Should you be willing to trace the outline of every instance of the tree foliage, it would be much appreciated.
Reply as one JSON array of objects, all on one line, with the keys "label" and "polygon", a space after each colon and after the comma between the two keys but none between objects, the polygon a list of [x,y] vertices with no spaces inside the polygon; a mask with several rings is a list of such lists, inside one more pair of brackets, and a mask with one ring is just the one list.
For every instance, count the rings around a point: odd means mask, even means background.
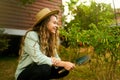
[{"label": "tree foliage", "polygon": [[[68,2],[69,6],[70,13],[71,11],[74,16],[74,19],[69,22],[70,23],[64,22],[66,23],[62,25],[64,25],[63,29],[64,28],[62,32],[61,30],[62,33],[64,31],[65,34],[69,34],[64,36],[66,36],[65,40],[66,38],[67,42],[69,42],[68,46],[69,44],[70,46],[71,41],[72,43],[74,42],[70,40],[74,40],[75,43],[73,44],[77,43],[78,39],[79,38],[77,38],[80,33],[81,35],[81,31],[83,30],[87,30],[91,29],[91,25],[93,25],[97,27],[98,29],[103,30],[105,29],[103,28],[110,26],[113,22],[113,18],[114,16],[112,12],[113,10],[110,5],[103,3],[97,3],[92,1],[90,5],[84,5],[82,2],[80,5],[76,6],[76,8],[72,8],[74,7],[72,2],[75,1],[76,0],[70,0],[73,1],[69,3]],[[75,4],[74,5],[78,2],[75,3],[76,2],[74,2]],[[75,37],[73,37],[73,36],[77,36]],[[71,7],[70,5],[71,3]],[[71,36],[72,36],[71,38],[70,36]],[[76,39],[76,43],[75,41]]]},{"label": "tree foliage", "polygon": [[[119,66],[117,62],[120,61],[120,53],[119,55],[120,49],[120,27],[118,26],[112,26],[111,28],[111,24],[113,24],[114,17],[113,10],[110,5],[103,3],[97,3],[93,1],[92,1],[90,5],[85,5],[82,3],[76,7],[72,5],[74,4],[68,3],[69,4],[69,7],[70,13],[71,11],[75,18],[68,23],[66,21],[63,27],[60,31],[60,33],[63,37],[64,35],[64,41],[67,42],[67,46],[66,44],[65,46],[69,47],[70,50],[75,49],[75,50],[81,48],[79,47],[93,46],[94,48],[95,54],[94,59],[96,60],[94,64],[93,62],[91,65],[92,68],[91,69],[92,71],[95,75],[94,79],[97,80],[113,80],[117,79],[116,75],[118,74],[115,72],[119,72],[118,67],[119,69]],[[81,41],[83,46],[77,46],[81,43]],[[79,55],[74,55],[72,54],[73,57],[75,57]],[[97,73],[100,71],[101,71],[101,73]],[[91,80],[93,80],[92,78]],[[70,5],[71,4],[71,7]]]},{"label": "tree foliage", "polygon": [[[75,24],[75,26],[80,27],[80,29],[84,29],[85,30],[89,29],[89,26],[91,23],[96,25],[96,26],[100,28],[106,26],[110,25],[112,23],[114,15],[113,14],[113,10],[110,5],[103,3],[97,3],[92,1],[90,5],[84,5],[82,2],[78,7],[77,5],[75,10],[75,8],[72,8],[76,6],[71,6],[69,2],[69,5],[70,13],[71,11],[74,16],[74,20],[70,20],[72,21],[69,23],[67,23],[67,27],[74,27]],[[74,23],[74,24],[73,26],[72,24]]]}]

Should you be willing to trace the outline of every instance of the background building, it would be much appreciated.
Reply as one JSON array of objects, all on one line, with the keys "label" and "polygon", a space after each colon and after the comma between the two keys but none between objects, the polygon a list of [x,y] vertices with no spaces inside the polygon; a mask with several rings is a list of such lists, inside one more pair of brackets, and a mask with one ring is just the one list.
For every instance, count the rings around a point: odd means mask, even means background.
[{"label": "background building", "polygon": [[[36,0],[31,4],[22,5],[21,1],[19,0],[0,0],[0,28],[4,28],[5,29],[5,33],[9,34],[9,37],[8,37],[10,40],[8,49],[2,52],[4,54],[15,54],[13,53],[17,54],[18,52],[19,47],[20,45],[21,37],[25,34],[26,30],[32,26],[35,22],[35,17],[36,13],[42,9],[43,8],[47,7],[51,9],[51,10],[58,9],[60,10],[60,18],[61,18],[62,12],[61,8],[62,4],[62,0]],[[61,24],[61,19],[60,21]]]},{"label": "background building", "polygon": [[20,0],[1,0],[0,3],[0,27],[1,27],[5,28],[7,33],[15,35],[23,35],[26,30],[27,29],[33,25],[35,20],[35,16],[37,12],[43,8],[47,7],[51,9],[51,10],[55,9],[59,9],[61,11],[62,0],[34,0],[36,1],[31,4],[28,4],[24,6],[21,4]]}]

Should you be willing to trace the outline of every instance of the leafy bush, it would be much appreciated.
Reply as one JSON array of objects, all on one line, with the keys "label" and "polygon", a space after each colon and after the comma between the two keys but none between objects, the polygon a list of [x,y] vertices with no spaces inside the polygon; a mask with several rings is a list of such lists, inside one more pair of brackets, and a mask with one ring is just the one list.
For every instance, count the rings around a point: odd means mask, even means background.
[{"label": "leafy bush", "polygon": [[7,38],[7,34],[4,34],[4,29],[0,29],[0,52],[8,48],[8,44],[9,40]]},{"label": "leafy bush", "polygon": [[[81,31],[80,33],[76,27],[68,29],[68,31],[67,33],[64,29],[60,31],[62,36],[63,34],[68,42],[69,46],[69,48],[67,48],[70,53],[72,49],[73,51],[75,51],[68,55],[72,56],[71,60],[72,59],[76,58],[78,57],[77,52],[79,48],[78,46],[79,42],[82,42],[83,46],[87,47],[86,46],[86,45],[89,46],[93,46],[94,48],[95,53],[92,58],[93,59],[95,59],[95,62],[91,62],[91,66],[93,71],[93,73],[95,73],[98,80],[100,79],[100,80],[104,79],[104,78],[108,80],[113,80],[117,78],[115,78],[116,72],[116,71],[120,71],[118,70],[119,66],[120,56],[119,52],[120,54],[120,27],[107,27],[102,29],[104,30],[100,30],[93,24],[91,25],[91,29],[87,30],[81,30]],[[100,70],[102,70],[105,72],[98,74],[100,73],[96,73]]]},{"label": "leafy bush", "polygon": [[[70,21],[69,23],[65,23],[64,27],[60,30],[60,36],[64,37],[64,39],[63,44],[65,40],[66,43],[67,41],[67,51],[71,57],[71,59],[77,58],[79,53],[80,53],[79,51],[81,47],[87,47],[92,46],[94,49],[94,53],[92,56],[92,58],[89,66],[90,70],[86,73],[89,73],[89,75],[94,74],[94,78],[93,76],[92,79],[88,76],[86,79],[87,80],[115,80],[120,79],[119,75],[120,71],[120,50],[120,27],[118,26],[110,27],[110,25],[114,22],[113,19],[112,8],[108,5],[102,3],[98,4],[94,2],[92,2],[90,6],[87,6],[82,4],[79,6],[75,8],[77,9],[71,8],[72,6],[71,7],[69,3],[70,8],[71,12],[75,14],[74,16],[74,20]],[[72,54],[71,52],[72,49]],[[82,76],[84,76],[83,74]],[[96,11],[97,10],[99,11]],[[83,46],[80,46],[81,45]]]}]

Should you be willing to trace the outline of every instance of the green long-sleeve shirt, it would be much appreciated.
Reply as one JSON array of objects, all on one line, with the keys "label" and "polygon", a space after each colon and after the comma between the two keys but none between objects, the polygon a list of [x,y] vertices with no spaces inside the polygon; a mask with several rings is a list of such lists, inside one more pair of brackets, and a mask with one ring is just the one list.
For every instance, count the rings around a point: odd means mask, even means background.
[{"label": "green long-sleeve shirt", "polygon": [[[51,66],[52,65],[52,61],[51,58],[46,56],[45,54],[41,52],[39,43],[39,39],[38,35],[35,31],[31,31],[27,33],[24,43],[23,51],[24,55],[23,53],[22,56],[18,64],[15,74],[15,78],[16,80],[18,76],[25,68],[25,67],[34,62],[38,64],[38,65],[43,64],[47,64]],[[60,58],[57,53],[56,51],[56,56],[55,57],[60,59]]]}]

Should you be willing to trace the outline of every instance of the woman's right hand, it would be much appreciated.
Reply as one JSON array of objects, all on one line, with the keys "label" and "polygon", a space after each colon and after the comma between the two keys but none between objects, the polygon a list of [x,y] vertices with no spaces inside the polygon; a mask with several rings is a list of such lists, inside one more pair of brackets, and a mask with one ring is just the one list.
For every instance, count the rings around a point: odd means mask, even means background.
[{"label": "woman's right hand", "polygon": [[75,68],[75,64],[68,61],[62,61],[54,57],[52,57],[52,61],[54,66],[63,67],[67,70],[69,70],[67,71],[71,70]]},{"label": "woman's right hand", "polygon": [[70,62],[64,61],[64,68],[69,71],[75,68],[75,64]]}]

